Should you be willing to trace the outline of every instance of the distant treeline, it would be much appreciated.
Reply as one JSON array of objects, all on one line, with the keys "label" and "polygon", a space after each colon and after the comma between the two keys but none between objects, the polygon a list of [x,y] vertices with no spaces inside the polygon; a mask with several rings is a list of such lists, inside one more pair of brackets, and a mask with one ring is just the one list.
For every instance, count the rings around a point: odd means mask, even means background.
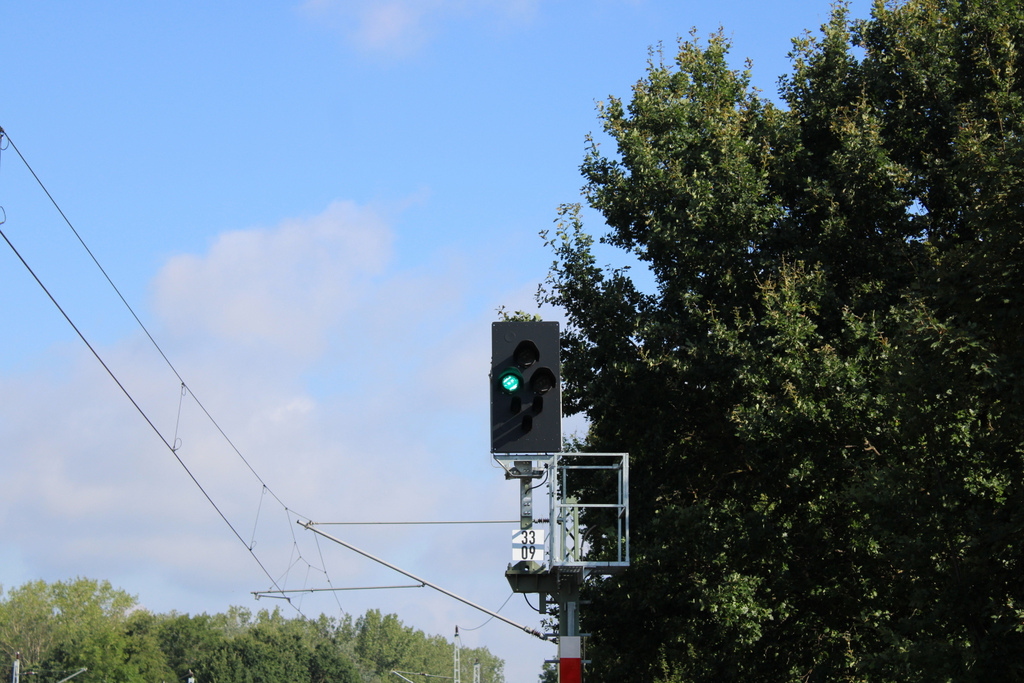
[{"label": "distant treeline", "polygon": [[[396,615],[370,610],[358,618],[287,618],[277,609],[254,612],[238,606],[216,615],[154,614],[140,607],[136,598],[106,582],[80,578],[63,583],[31,582],[6,592],[0,586],[0,653],[3,657],[4,681],[10,681],[14,654],[20,652],[21,683],[55,683],[84,667],[88,670],[73,679],[74,683],[183,683],[192,675],[197,683],[279,683],[283,682],[338,683],[368,683],[399,679],[389,673],[393,670],[451,677],[453,673],[453,644],[441,636],[430,636],[403,624]],[[480,662],[482,682],[504,682],[503,661],[482,648],[461,651],[461,679],[473,681],[473,663]]]}]

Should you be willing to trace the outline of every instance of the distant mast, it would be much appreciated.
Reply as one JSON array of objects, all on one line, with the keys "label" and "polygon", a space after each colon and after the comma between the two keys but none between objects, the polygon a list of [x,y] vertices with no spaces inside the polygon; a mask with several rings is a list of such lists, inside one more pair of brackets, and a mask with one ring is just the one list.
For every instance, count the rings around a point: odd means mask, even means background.
[{"label": "distant mast", "polygon": [[20,675],[20,652],[16,652],[14,660],[12,667],[12,683],[19,683]]}]

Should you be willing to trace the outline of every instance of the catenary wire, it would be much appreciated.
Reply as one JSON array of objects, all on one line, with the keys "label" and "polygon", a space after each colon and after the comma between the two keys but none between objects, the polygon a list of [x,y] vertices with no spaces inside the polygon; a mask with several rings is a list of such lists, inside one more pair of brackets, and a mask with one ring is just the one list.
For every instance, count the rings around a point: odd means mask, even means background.
[{"label": "catenary wire", "polygon": [[[479,625],[473,628],[457,627],[459,629],[463,631],[473,631],[478,630],[482,628],[495,618],[492,615]],[[500,613],[502,609],[506,606],[509,601],[513,596],[515,592],[511,592],[502,604],[495,612]]]},{"label": "catenary wire", "polygon": [[[317,570],[323,574],[328,585],[332,586],[318,538],[314,533],[322,567],[315,567],[304,557],[293,532],[292,556],[282,576],[276,580],[255,552],[255,538],[263,501],[268,494],[284,509],[289,518],[293,512],[267,484],[186,382],[79,233],[9,135],[0,126],[0,152],[8,147],[13,149],[111,288],[181,385],[174,438],[169,442],[60,304],[4,232],[0,229],[0,235],[32,277],[132,405],[178,462],[237,539],[242,543],[279,594],[285,593],[278,582],[285,580],[292,569],[301,563],[307,566],[306,578],[308,582],[309,570]],[[248,544],[178,453],[181,401],[186,395],[190,396],[206,418],[261,485],[260,503],[254,523],[252,539]],[[481,520],[477,521],[405,522],[348,523],[338,522],[323,524],[463,524],[514,523],[516,520]],[[296,611],[305,618],[300,608],[289,599],[285,598]],[[477,630],[491,621],[493,616],[474,628],[464,630]],[[511,593],[499,609],[503,609],[511,597]],[[342,605],[335,594],[339,609]],[[6,220],[5,214],[0,225]]]},{"label": "catenary wire", "polygon": [[91,250],[17,146],[6,132],[0,126],[0,134],[17,154],[25,166],[99,271],[171,371],[181,383],[183,391],[187,391],[200,409],[226,442],[256,478],[279,503],[284,504],[260,476],[234,443],[224,431],[196,394],[192,391],[156,340]]},{"label": "catenary wire", "polygon": [[[73,330],[150,428],[175,458],[210,504],[235,536],[245,547],[274,587],[280,589],[278,582],[255,553],[253,543],[247,543],[235,527],[178,453],[176,423],[174,439],[169,442],[131,393],[113,371],[16,247],[4,231],[0,229],[0,236]],[[213,426],[263,487],[263,494],[269,493],[287,511],[288,509],[276,494],[270,489],[186,383],[149,331],[121,293],[26,159],[4,129],[0,126],[0,152],[9,147],[14,150],[30,173],[111,287],[181,384],[182,397],[187,391]],[[301,615],[301,610],[293,605]]]},{"label": "catenary wire", "polygon": [[[22,264],[85,345],[151,429],[179,463],[210,504],[240,542],[246,545],[245,541],[234,526],[185,463],[171,443],[169,443],[147,414],[92,345],[10,240],[4,230],[0,229],[0,236]],[[273,584],[277,587],[277,583],[252,548],[247,545],[247,548],[254,559]]]}]

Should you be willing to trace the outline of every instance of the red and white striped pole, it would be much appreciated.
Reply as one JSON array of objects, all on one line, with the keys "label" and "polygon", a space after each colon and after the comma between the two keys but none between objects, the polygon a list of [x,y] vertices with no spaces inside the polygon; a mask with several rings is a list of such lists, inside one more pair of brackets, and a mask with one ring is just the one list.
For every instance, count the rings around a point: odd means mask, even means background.
[{"label": "red and white striped pole", "polygon": [[581,636],[559,636],[559,683],[582,683]]}]

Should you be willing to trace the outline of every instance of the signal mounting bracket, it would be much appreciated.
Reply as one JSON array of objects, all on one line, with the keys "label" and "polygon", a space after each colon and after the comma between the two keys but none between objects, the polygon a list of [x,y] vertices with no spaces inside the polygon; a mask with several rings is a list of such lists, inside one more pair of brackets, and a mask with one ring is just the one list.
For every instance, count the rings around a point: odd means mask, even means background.
[{"label": "signal mounting bracket", "polygon": [[511,468],[505,469],[505,479],[537,479],[543,477],[547,472],[549,466],[545,463],[542,468],[533,467],[533,462],[529,460],[516,460]]}]

